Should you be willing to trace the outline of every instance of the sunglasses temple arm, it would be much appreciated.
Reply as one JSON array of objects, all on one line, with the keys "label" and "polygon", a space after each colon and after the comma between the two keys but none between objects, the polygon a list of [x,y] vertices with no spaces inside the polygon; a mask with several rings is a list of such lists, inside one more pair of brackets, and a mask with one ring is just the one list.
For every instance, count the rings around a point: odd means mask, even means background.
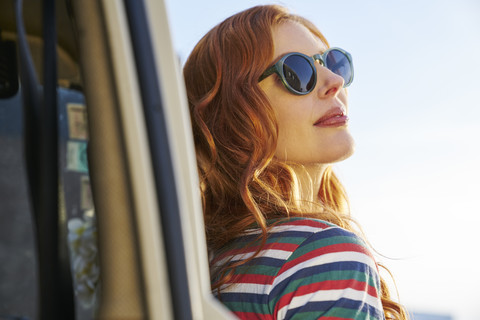
[{"label": "sunglasses temple arm", "polygon": [[258,81],[259,82],[260,82],[277,71],[276,66],[277,65],[275,65],[271,67],[264,72],[260,77]]}]

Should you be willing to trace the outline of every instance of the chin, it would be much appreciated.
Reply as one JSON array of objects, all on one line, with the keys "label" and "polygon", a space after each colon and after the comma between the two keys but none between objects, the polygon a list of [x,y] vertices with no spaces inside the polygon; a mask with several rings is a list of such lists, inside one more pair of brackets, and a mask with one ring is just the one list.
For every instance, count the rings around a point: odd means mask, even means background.
[{"label": "chin", "polygon": [[301,159],[302,158],[296,159],[290,159],[290,163],[291,162],[303,165],[308,165],[331,164],[339,162],[344,160],[350,157],[354,152],[354,144],[349,145],[339,146],[337,145],[335,149],[330,149],[329,152],[323,152],[316,156],[311,154],[310,157]]},{"label": "chin", "polygon": [[337,158],[337,160],[333,162],[338,162],[348,159],[349,157],[353,155],[354,151],[354,148],[352,148],[352,149],[348,151],[350,152],[345,152],[344,154]]},{"label": "chin", "polygon": [[276,151],[275,158],[279,161],[303,165],[330,164],[344,160],[350,157],[354,152],[355,146],[353,138],[348,131],[344,131],[339,134],[327,138],[320,141],[315,141],[305,145],[305,147],[299,148],[299,144],[289,149],[284,145],[279,147]]},{"label": "chin", "polygon": [[342,161],[349,158],[354,152],[355,148],[355,144],[353,138],[349,135],[340,141],[339,141],[329,148],[327,153],[326,151],[323,155],[321,163],[333,163]]}]

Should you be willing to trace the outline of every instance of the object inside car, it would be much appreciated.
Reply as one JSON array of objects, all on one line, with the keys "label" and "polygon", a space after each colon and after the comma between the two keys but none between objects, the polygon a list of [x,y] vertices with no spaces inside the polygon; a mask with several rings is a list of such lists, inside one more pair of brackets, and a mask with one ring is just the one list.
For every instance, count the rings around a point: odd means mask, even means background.
[{"label": "object inside car", "polygon": [[171,43],[165,4],[159,0],[92,1],[70,0],[10,0],[0,2],[0,258],[0,319],[227,319],[231,317],[210,293],[207,258],[191,128],[177,59]]}]

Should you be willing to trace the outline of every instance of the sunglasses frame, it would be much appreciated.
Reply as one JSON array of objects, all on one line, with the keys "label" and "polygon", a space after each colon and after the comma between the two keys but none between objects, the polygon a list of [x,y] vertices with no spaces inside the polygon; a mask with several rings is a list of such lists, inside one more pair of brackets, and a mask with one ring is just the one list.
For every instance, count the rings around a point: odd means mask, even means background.
[{"label": "sunglasses frame", "polygon": [[[283,84],[288,90],[294,94],[299,95],[305,95],[311,92],[315,88],[317,81],[317,74],[315,65],[315,61],[319,61],[320,65],[325,67],[328,69],[326,66],[325,60],[328,54],[332,51],[338,51],[345,55],[350,65],[351,71],[351,76],[348,82],[345,80],[343,87],[346,88],[352,83],[354,76],[353,61],[351,55],[346,51],[340,48],[336,47],[328,48],[323,54],[316,54],[312,56],[297,52],[288,53],[283,56],[272,66],[267,69],[259,78],[259,82],[263,80],[269,76],[275,73],[279,76]],[[309,63],[315,76],[313,85],[311,90],[304,92],[300,92],[294,89],[286,80],[283,70],[284,63],[286,59],[293,55],[298,55],[306,59]]]}]

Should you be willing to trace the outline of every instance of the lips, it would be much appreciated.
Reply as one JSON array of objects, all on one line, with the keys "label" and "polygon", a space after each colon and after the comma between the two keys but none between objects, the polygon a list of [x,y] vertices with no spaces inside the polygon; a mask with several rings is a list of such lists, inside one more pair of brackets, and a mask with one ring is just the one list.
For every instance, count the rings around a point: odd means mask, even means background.
[{"label": "lips", "polygon": [[348,121],[348,117],[344,109],[340,107],[335,107],[330,109],[321,117],[314,123],[314,126],[321,127],[333,127],[342,126],[346,125]]}]

